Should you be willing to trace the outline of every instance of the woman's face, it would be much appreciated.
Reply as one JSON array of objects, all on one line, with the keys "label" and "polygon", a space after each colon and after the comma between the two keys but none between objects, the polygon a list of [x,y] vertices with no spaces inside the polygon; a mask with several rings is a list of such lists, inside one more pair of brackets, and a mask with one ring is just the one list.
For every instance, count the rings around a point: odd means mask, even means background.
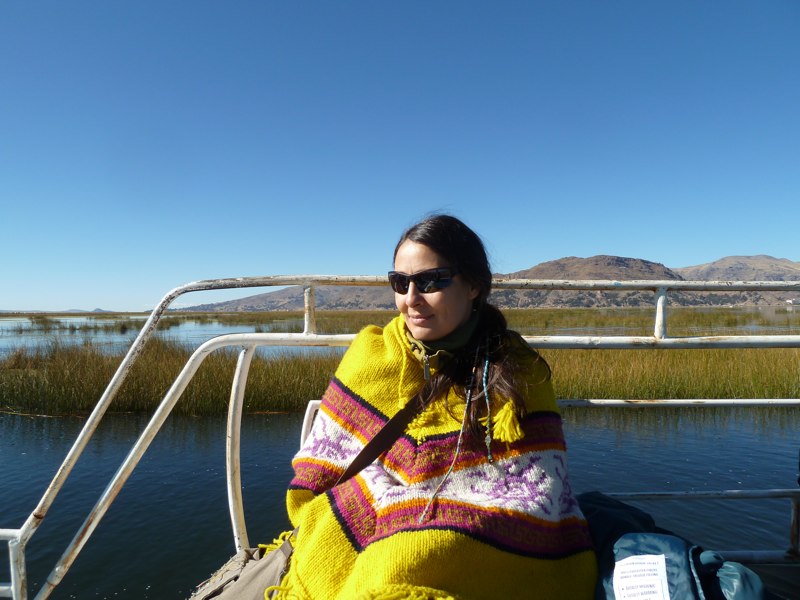
[{"label": "woman's face", "polygon": [[[449,286],[424,294],[420,293],[415,283],[410,281],[406,295],[395,292],[396,304],[413,336],[420,341],[429,342],[441,339],[469,320],[472,310],[472,301],[479,295],[479,290],[466,282],[461,275],[456,275]],[[427,246],[406,239],[399,247],[395,257],[394,270],[409,275],[431,269],[453,267]]]}]

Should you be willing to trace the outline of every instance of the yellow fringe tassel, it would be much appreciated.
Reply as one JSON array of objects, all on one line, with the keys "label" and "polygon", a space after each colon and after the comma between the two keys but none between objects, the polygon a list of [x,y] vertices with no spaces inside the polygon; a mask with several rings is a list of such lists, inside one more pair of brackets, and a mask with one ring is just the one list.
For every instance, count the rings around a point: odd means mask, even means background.
[{"label": "yellow fringe tassel", "polygon": [[[501,442],[510,443],[523,439],[524,433],[517,418],[515,406],[513,401],[508,401],[492,416],[492,431],[494,439]],[[486,417],[481,420],[485,426],[486,423]]]},{"label": "yellow fringe tassel", "polygon": [[259,544],[258,547],[263,550],[263,554],[265,555],[274,550],[278,549],[288,538],[293,547],[294,543],[293,538],[291,537],[294,531],[290,530],[281,533],[271,544]]}]

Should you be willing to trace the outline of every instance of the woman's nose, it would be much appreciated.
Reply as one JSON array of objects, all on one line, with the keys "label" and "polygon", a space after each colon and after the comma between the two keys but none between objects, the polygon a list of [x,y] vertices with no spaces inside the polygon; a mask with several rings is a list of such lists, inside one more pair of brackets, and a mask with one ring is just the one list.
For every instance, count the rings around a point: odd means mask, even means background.
[{"label": "woman's nose", "polygon": [[407,304],[412,306],[418,304],[422,301],[422,295],[419,291],[415,283],[412,280],[409,284],[408,290],[406,294],[406,300]]}]

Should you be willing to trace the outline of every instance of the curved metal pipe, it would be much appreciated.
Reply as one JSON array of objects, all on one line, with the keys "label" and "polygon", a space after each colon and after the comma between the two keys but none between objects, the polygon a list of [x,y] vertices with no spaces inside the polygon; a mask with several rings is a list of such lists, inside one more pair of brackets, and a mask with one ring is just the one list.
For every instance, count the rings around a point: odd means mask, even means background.
[{"label": "curved metal pipe", "polygon": [[255,346],[250,346],[243,349],[239,355],[232,385],[228,412],[226,446],[226,465],[228,501],[236,551],[249,547],[249,543],[244,514],[241,479],[241,463],[240,458],[241,436],[241,424],[245,389],[250,367],[255,350]]}]

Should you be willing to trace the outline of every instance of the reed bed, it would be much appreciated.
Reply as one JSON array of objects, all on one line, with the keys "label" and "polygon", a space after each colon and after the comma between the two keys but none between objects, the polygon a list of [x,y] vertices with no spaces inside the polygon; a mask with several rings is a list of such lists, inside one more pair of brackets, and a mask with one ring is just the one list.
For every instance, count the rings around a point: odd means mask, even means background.
[{"label": "reed bed", "polygon": [[[655,308],[546,308],[542,309],[509,309],[504,311],[510,327],[526,335],[541,335],[567,332],[587,335],[613,330],[625,335],[647,336],[653,334],[655,315]],[[769,307],[763,308],[751,307],[719,308],[674,307],[667,310],[667,323],[668,335],[675,337],[718,335],[729,333],[740,333],[755,329],[774,333],[795,334],[800,333],[800,312],[783,307]]]},{"label": "reed bed", "polygon": [[[800,349],[639,350],[632,351],[610,350],[546,350],[541,353],[553,367],[553,380],[558,398],[620,398],[625,399],[688,398],[800,398]],[[113,354],[89,341],[77,346],[54,342],[42,349],[17,349],[0,360],[0,410],[53,414],[79,414],[91,411],[122,359],[122,354]],[[341,350],[332,349],[328,352],[289,352],[256,356],[251,366],[244,406],[249,412],[302,410],[309,399],[319,398],[341,357]],[[621,330],[626,335],[651,335],[653,311],[642,309],[530,309],[505,311],[511,326],[524,334],[535,335],[570,332],[589,333],[611,329]],[[180,342],[151,338],[109,410],[123,412],[152,410],[161,400],[191,353]],[[231,352],[220,351],[208,356],[176,407],[176,412],[197,415],[225,413],[236,359]],[[775,326],[776,319],[789,332],[800,326],[798,313],[776,311],[763,319],[758,311],[681,309],[670,312],[671,335],[695,335],[697,330],[713,332],[723,327]],[[165,325],[201,317],[231,325],[246,324],[265,331],[302,331],[302,312],[197,315],[193,313],[167,315]],[[354,332],[368,323],[385,324],[395,315],[395,311],[317,311],[318,332],[326,333]],[[113,320],[102,325],[119,326]]]},{"label": "reed bed", "polygon": [[[0,361],[0,406],[5,411],[44,414],[84,414],[91,411],[119,365],[123,355],[110,355],[92,344],[73,346],[52,344],[44,349],[18,349]],[[341,351],[333,350],[328,352],[280,354],[264,357],[255,357],[251,366],[245,398],[245,411],[297,411],[310,399],[320,397],[341,356]],[[113,412],[131,412],[152,411],[164,396],[190,356],[190,352],[177,342],[150,340],[119,391],[109,410]],[[224,413],[227,409],[236,357],[232,352],[217,352],[207,357],[183,394],[175,410],[179,414],[203,415]]]},{"label": "reed bed", "polygon": [[[611,398],[634,399],[679,398],[800,398],[800,349],[746,349],[735,350],[550,350],[541,352],[553,368],[553,382],[558,396],[564,398]],[[19,349],[0,361],[0,405],[7,410],[61,414],[88,413],[98,400],[121,360],[122,355],[109,355],[91,344],[68,346],[53,344],[38,350]],[[250,370],[244,406],[249,411],[284,411],[301,410],[309,399],[320,397],[341,356],[341,352],[333,349],[328,352],[301,353],[289,352],[255,357]],[[151,340],[114,401],[111,411],[151,411],[164,395],[190,355],[190,351],[175,342]],[[217,352],[206,358],[175,409],[180,413],[200,415],[225,413],[236,357],[231,352]]]},{"label": "reed bed", "polygon": [[643,349],[630,351],[614,350],[546,350],[541,352],[553,368],[553,382],[559,397],[568,398],[671,399],[736,398],[800,398],[800,349],[749,349],[647,350]]}]

